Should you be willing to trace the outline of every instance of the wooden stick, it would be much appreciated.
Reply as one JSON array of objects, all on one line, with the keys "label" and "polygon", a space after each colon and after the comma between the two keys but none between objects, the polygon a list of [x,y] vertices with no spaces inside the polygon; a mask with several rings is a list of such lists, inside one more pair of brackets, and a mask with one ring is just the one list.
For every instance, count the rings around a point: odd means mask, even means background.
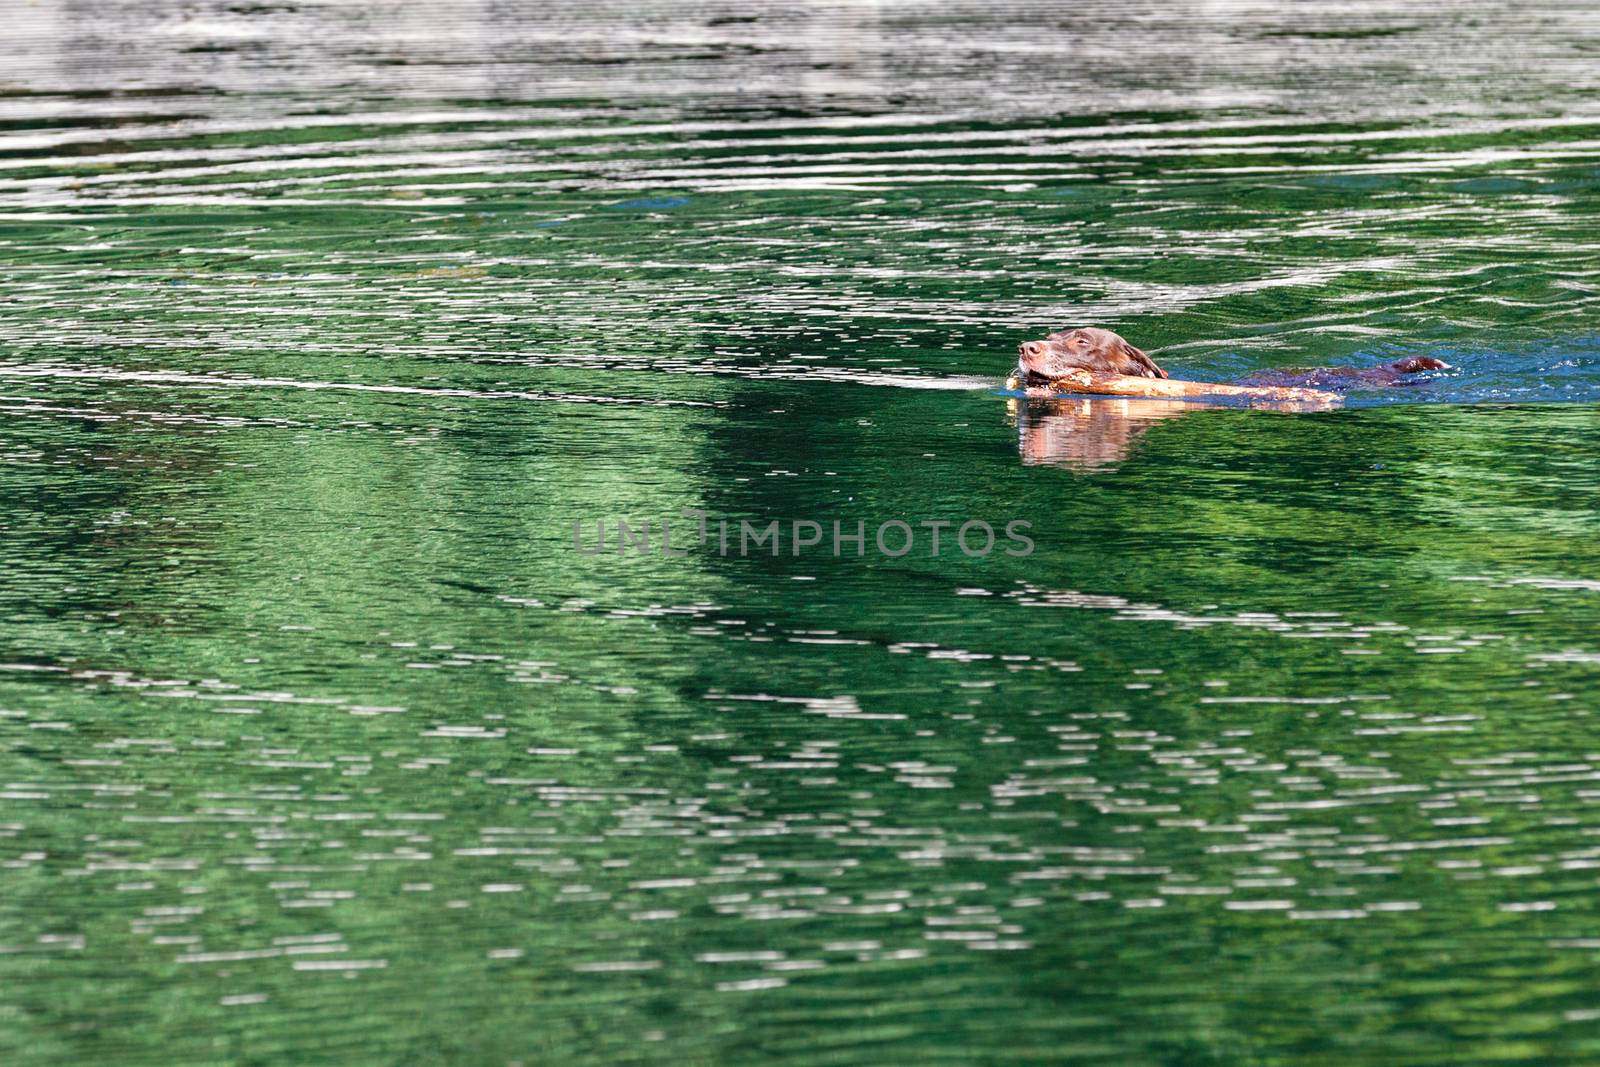
[{"label": "wooden stick", "polygon": [[[1297,387],[1246,386],[1106,374],[1080,369],[1050,381],[1049,388],[1054,392],[1125,396],[1177,398],[1238,397],[1278,404],[1309,405],[1314,411],[1338,406],[1343,399],[1339,394],[1322,390]],[[1015,389],[1021,383],[1013,377],[1007,384]]]}]

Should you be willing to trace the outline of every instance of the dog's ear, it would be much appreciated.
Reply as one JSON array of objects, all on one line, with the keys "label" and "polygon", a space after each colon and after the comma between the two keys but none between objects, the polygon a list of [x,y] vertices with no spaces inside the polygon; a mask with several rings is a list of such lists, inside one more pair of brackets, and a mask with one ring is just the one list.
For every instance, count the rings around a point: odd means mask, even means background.
[{"label": "dog's ear", "polygon": [[1167,372],[1158,366],[1145,352],[1123,340],[1119,339],[1120,349],[1120,354],[1125,358],[1140,368],[1139,375],[1164,379],[1168,378]]}]

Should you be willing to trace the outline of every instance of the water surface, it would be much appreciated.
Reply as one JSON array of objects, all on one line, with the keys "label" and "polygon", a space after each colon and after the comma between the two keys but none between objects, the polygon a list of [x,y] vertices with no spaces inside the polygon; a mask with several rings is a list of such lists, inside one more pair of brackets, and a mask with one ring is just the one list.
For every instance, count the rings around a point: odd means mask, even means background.
[{"label": "water surface", "polygon": [[[180,11],[89,1],[0,7],[0,445],[0,1043],[13,1064],[626,1062],[1292,1064],[1592,1063],[1600,1053],[1600,737],[1593,718],[1600,661],[1600,343],[1597,339],[1600,31],[1581,4],[1157,4],[1071,13],[1049,4],[586,5],[186,5]],[[1011,411],[996,390],[1021,338],[1086,321],[1117,328],[1179,375],[1221,380],[1271,368],[1437,355],[1455,368],[1417,388],[1352,395],[1342,411],[1304,415],[1107,400]],[[1031,556],[853,552],[581,554],[573,524],[682,522],[684,508],[757,524],[955,521],[1031,522]]]}]

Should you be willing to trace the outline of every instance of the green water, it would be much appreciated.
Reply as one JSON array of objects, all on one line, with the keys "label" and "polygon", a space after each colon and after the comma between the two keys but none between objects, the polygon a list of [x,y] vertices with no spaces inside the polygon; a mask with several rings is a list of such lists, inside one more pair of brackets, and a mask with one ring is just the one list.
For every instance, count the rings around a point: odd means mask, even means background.
[{"label": "green water", "polygon": [[[167,15],[135,4],[1,4],[0,235],[0,1051],[8,1064],[625,1063],[1585,1064],[1600,1061],[1600,351],[1593,325],[1600,298],[1600,31],[1577,5],[1170,7],[1065,14],[1052,5],[783,7],[230,6],[207,1]],[[1019,409],[997,390],[1019,341],[1077,322],[1116,327],[1178,375],[1222,380],[1269,368],[1437,355],[1454,368],[1417,388],[1353,394],[1342,411],[1310,415],[1093,400]],[[583,552],[615,520],[671,525],[682,555]],[[738,522],[782,521],[780,554],[737,551]],[[1002,532],[980,559],[949,544],[969,519]],[[879,553],[872,531],[893,519],[915,528],[912,553]],[[1031,555],[1007,555],[1010,521],[1030,523]],[[823,543],[793,552],[793,521],[817,522]],[[936,557],[920,523],[952,521]],[[831,523],[868,539],[832,552]]]}]

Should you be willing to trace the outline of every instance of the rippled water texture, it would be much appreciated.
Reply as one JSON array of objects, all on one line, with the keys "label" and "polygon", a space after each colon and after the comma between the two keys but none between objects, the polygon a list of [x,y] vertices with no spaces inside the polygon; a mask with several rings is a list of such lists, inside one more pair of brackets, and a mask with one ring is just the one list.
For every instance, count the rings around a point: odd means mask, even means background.
[{"label": "rippled water texture", "polygon": [[[136,3],[0,0],[0,985],[0,1055],[8,1064],[621,1063],[1587,1064],[1600,1061],[1600,340],[1600,29],[1585,3],[950,4]],[[1455,369],[1315,415],[1107,399],[1020,405],[997,390],[1021,339],[1086,321],[1116,328],[1187,378],[1434,355]],[[582,555],[573,523],[689,523],[684,508],[727,519],[867,523],[867,553]],[[1032,555],[878,554],[869,531],[886,520],[1032,522]]]}]

